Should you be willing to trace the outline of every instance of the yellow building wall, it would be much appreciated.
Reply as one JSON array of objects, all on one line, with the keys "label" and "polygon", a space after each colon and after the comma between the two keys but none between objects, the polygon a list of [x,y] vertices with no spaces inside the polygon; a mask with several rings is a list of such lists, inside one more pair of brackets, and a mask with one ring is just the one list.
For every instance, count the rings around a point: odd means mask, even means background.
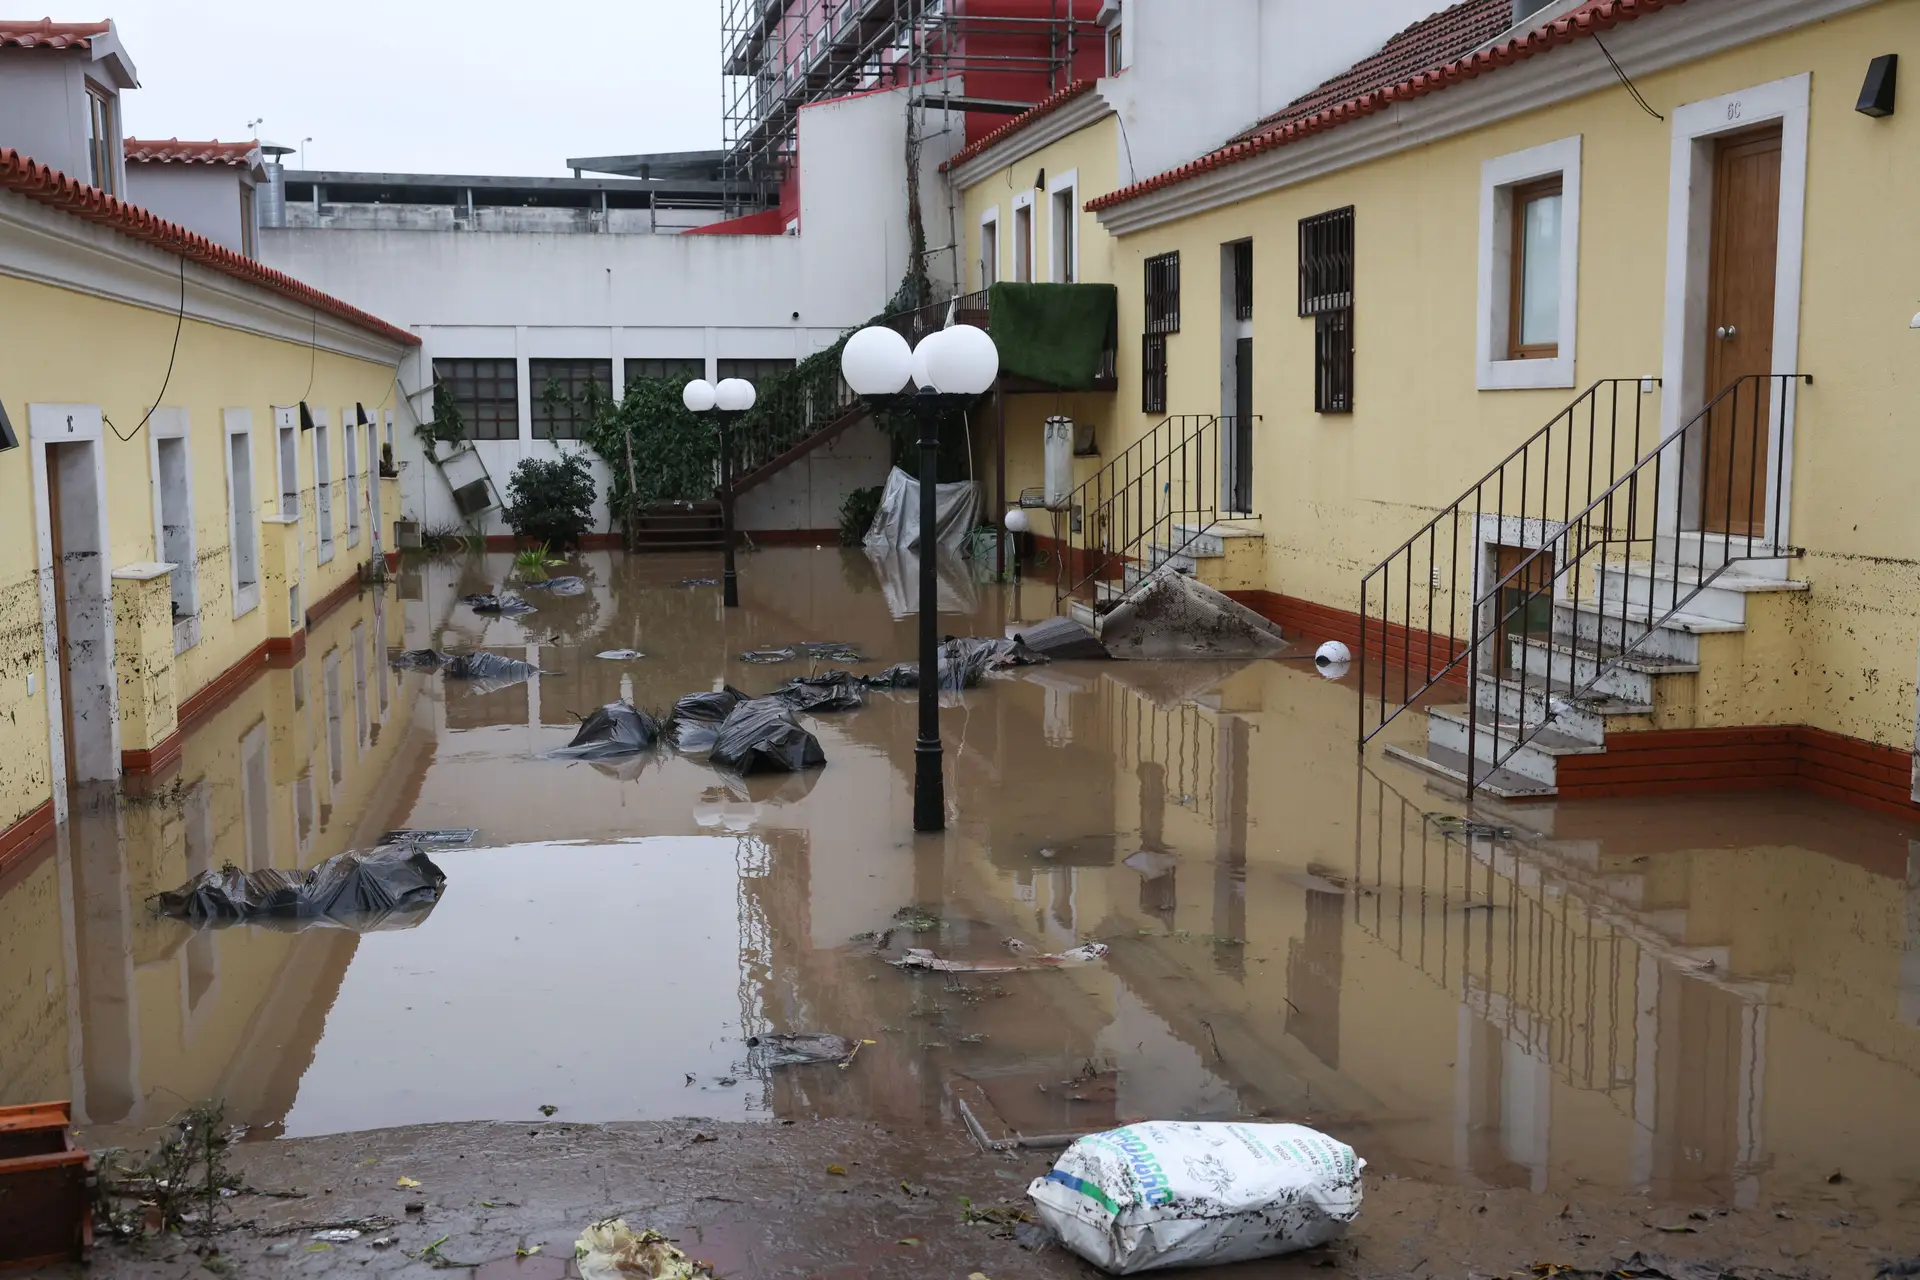
[{"label": "yellow building wall", "polygon": [[[1050,183],[1073,171],[1077,174],[1076,236],[1078,244],[1078,283],[1119,283],[1114,274],[1114,242],[1095,216],[1084,211],[1085,201],[1113,190],[1117,182],[1119,137],[1116,117],[1110,115],[983,178],[963,192],[964,290],[978,290],[984,284],[982,218],[992,211],[999,213],[997,280],[1014,281],[1014,200],[1023,193],[1033,194],[1034,282],[1052,282],[1053,204],[1045,188],[1035,189],[1034,180],[1043,170]],[[1017,503],[1021,488],[1041,486],[1044,476],[1044,425],[1048,416],[1063,415],[1093,427],[1100,454],[1075,458],[1075,483],[1081,483],[1108,461],[1126,437],[1113,392],[1058,393],[1007,395],[1005,406],[1008,504]],[[998,422],[991,419],[976,424],[975,436],[981,443],[979,475],[986,481],[990,500],[996,470]],[[1122,370],[1138,357],[1122,326],[1118,360]]]},{"label": "yellow building wall", "polygon": [[[312,508],[312,442],[303,432],[299,447],[303,492],[303,605],[309,608],[357,577],[357,565],[370,551],[364,508],[360,544],[349,551],[345,542],[344,448],[339,429],[341,406],[390,404],[396,367],[191,319],[179,326],[178,349],[167,372],[177,324],[174,315],[0,274],[0,394],[24,446],[0,456],[0,653],[0,832],[50,798],[49,736],[30,458],[28,406],[37,402],[100,405],[113,428],[103,433],[111,566],[165,559],[155,537],[156,485],[146,416],[158,393],[161,406],[187,414],[201,638],[172,660],[172,702],[182,704],[273,636],[288,634],[287,603],[268,594],[265,573],[280,529],[268,523],[258,527],[262,588],[260,605],[236,619],[231,581],[231,523],[227,495],[227,450],[223,409],[251,409],[253,494],[256,518],[273,517],[279,502],[272,406],[306,401],[328,413],[334,425],[329,442],[337,481],[335,557],[324,567],[317,562]],[[128,740],[123,750],[155,744]]]},{"label": "yellow building wall", "polygon": [[[1255,495],[1266,547],[1266,589],[1354,612],[1363,575],[1596,379],[1661,373],[1671,127],[1650,118],[1618,87],[1114,241],[1110,267],[1120,287],[1121,388],[1113,404],[1120,441],[1135,439],[1155,418],[1137,412],[1143,260],[1173,250],[1182,256],[1182,330],[1169,338],[1169,413],[1217,413],[1221,404],[1221,245],[1251,236],[1255,255]],[[1920,199],[1920,123],[1910,111],[1873,121],[1852,110],[1868,60],[1909,43],[1920,22],[1917,0],[1889,0],[1866,10],[1635,81],[1659,111],[1810,71],[1812,99],[1799,367],[1817,380],[1799,394],[1792,539],[1808,551],[1791,569],[1813,589],[1792,611],[1794,661],[1784,686],[1749,704],[1737,684],[1701,711],[1706,723],[1803,723],[1902,747],[1911,743],[1920,612],[1920,524],[1911,519],[1910,477],[1920,465],[1920,406],[1902,374],[1920,360],[1920,339],[1907,330],[1920,278],[1920,245],[1908,225]],[[1583,139],[1576,389],[1478,392],[1475,344],[1481,162],[1577,134]],[[1313,413],[1313,321],[1295,315],[1298,220],[1351,204],[1356,208],[1356,398],[1352,415]]]}]

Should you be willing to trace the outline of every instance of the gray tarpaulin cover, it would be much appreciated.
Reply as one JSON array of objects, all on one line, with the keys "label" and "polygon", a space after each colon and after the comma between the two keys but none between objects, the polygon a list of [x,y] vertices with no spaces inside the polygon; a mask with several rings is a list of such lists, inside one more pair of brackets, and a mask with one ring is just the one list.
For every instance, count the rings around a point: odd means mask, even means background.
[{"label": "gray tarpaulin cover", "polygon": [[[919,515],[920,483],[895,467],[888,475],[877,514],[863,544],[871,551],[916,550],[920,544]],[[980,501],[978,485],[970,481],[936,484],[935,540],[942,551],[958,553],[977,522]]]},{"label": "gray tarpaulin cover", "polygon": [[445,888],[446,876],[418,846],[394,845],[367,852],[345,852],[302,872],[267,869],[247,873],[231,865],[200,872],[179,889],[155,895],[150,901],[156,911],[201,926],[251,922],[289,929],[328,925],[361,931],[410,927],[425,918]]}]

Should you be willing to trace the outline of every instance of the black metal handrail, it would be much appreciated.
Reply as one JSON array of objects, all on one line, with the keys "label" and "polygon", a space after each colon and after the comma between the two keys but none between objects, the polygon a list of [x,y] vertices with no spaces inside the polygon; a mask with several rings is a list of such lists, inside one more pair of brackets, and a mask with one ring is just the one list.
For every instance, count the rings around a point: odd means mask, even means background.
[{"label": "black metal handrail", "polygon": [[[1469,690],[1467,783],[1470,791],[1644,646],[1656,629],[1677,614],[1735,563],[1799,554],[1776,539],[1784,508],[1785,454],[1777,427],[1791,421],[1799,387],[1813,383],[1809,374],[1755,374],[1732,381],[1679,429],[1633,459],[1631,466],[1560,521],[1537,518],[1536,545],[1508,569],[1475,573],[1469,613],[1471,627],[1465,649],[1449,658],[1435,678],[1464,662]],[[1584,606],[1593,619],[1586,637],[1577,621],[1568,634],[1549,624],[1544,640],[1531,633],[1527,614],[1540,601]],[[1406,698],[1369,731],[1365,709],[1369,647],[1363,582],[1362,743],[1413,700]],[[1498,682],[1485,761],[1481,760],[1481,682],[1490,675]],[[1384,620],[1376,635],[1382,654],[1378,701],[1387,703],[1386,650],[1392,636]],[[1402,641],[1403,689],[1409,684],[1410,643]],[[1639,590],[1632,572],[1636,565],[1649,566]],[[1490,671],[1481,655],[1491,648],[1498,667]],[[1529,725],[1529,694],[1542,709]],[[1592,673],[1581,678],[1581,659],[1590,661]],[[1513,680],[1502,675],[1514,657]],[[1528,536],[1524,512],[1518,530]],[[1511,719],[1505,704],[1513,691]]]},{"label": "black metal handrail", "polygon": [[1162,420],[1074,490],[1055,519],[1068,519],[1069,527],[1059,539],[1060,562],[1056,584],[1057,603],[1095,581],[1124,576],[1126,565],[1151,557],[1156,544],[1164,549],[1167,559],[1182,553],[1220,521],[1224,508],[1222,493],[1222,424],[1235,421],[1214,415],[1179,415]]}]

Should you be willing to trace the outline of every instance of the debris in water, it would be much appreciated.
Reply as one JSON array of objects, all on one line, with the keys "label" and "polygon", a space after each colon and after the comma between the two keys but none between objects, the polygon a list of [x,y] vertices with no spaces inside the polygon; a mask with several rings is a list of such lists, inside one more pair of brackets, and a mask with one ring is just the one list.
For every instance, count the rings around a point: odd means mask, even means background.
[{"label": "debris in water", "polygon": [[893,918],[896,926],[914,933],[924,933],[936,931],[940,928],[941,922],[937,916],[917,906],[908,906],[897,910]]},{"label": "debris in water", "polygon": [[319,1231],[313,1234],[313,1239],[331,1244],[350,1243],[359,1239],[363,1235],[361,1231],[354,1229],[332,1229]]},{"label": "debris in water", "polygon": [[1050,660],[1102,660],[1110,657],[1105,647],[1094,633],[1072,618],[1064,615],[1058,615],[1022,629],[1012,638]]},{"label": "debris in water", "polygon": [[200,926],[225,925],[245,921],[296,929],[312,926],[334,926],[360,931],[412,927],[427,916],[445,888],[446,876],[419,847],[397,845],[365,853],[347,852],[328,859],[305,872],[268,869],[245,874],[232,864],[200,872],[179,889],[154,895],[149,901],[157,912]]},{"label": "debris in water", "polygon": [[400,844],[424,845],[437,847],[456,846],[471,844],[478,836],[478,829],[468,828],[451,829],[396,829],[384,833],[377,842],[381,846]]},{"label": "debris in water", "polygon": [[817,739],[794,720],[792,710],[779,699],[765,698],[739,703],[719,727],[709,758],[717,766],[742,774],[758,772],[796,772],[824,765],[827,759]]},{"label": "debris in water", "polygon": [[481,651],[468,654],[452,654],[430,649],[405,651],[392,659],[390,664],[401,670],[441,670],[447,678],[472,682],[469,689],[477,693],[492,692],[529,679],[536,674],[560,674],[556,672],[544,672],[523,661]]},{"label": "debris in water", "polygon": [[585,718],[570,743],[547,753],[549,758],[592,760],[613,759],[638,754],[655,747],[661,735],[661,725],[655,717],[625,701],[615,701],[598,709]]},{"label": "debris in water", "polygon": [[562,576],[536,581],[526,581],[521,584],[524,590],[545,590],[556,596],[577,596],[585,594],[587,589],[585,582],[577,576]]},{"label": "debris in water", "polygon": [[[1692,1280],[1790,1280],[1789,1274],[1758,1266],[1728,1265],[1706,1265],[1666,1258],[1637,1251],[1624,1260],[1617,1259],[1604,1270],[1547,1262],[1534,1263],[1529,1274],[1544,1280]],[[1883,1276],[1907,1275],[1911,1272],[1889,1271],[1883,1267],[1876,1275]]]},{"label": "debris in water", "polygon": [[[956,691],[977,686],[987,675],[1016,666],[1044,663],[1049,660],[1016,640],[964,637],[945,639],[938,651],[938,670],[941,688],[946,691]],[[915,689],[919,684],[918,663],[899,663],[873,676],[859,677],[868,688]]]},{"label": "debris in water", "polygon": [[1165,1267],[1226,1264],[1310,1249],[1340,1237],[1360,1213],[1364,1163],[1348,1145],[1300,1125],[1144,1122],[1074,1141],[1045,1176],[1031,1182],[1027,1192],[1041,1218],[1073,1252],[1109,1273],[1120,1274]]},{"label": "debris in water", "polygon": [[794,677],[767,696],[781,700],[796,710],[817,714],[859,709],[865,704],[865,691],[857,678],[848,672],[836,669],[818,675]]},{"label": "debris in water", "polygon": [[845,1168],[838,1164],[829,1164],[826,1168],[826,1173],[831,1176],[846,1176],[847,1172]]},{"label": "debris in water", "polygon": [[827,641],[823,642],[801,642],[793,646],[812,659],[847,663],[854,665],[864,664],[873,661],[849,642]]},{"label": "debris in water", "polygon": [[799,656],[797,651],[791,647],[782,649],[749,651],[737,655],[738,660],[745,663],[760,665],[772,665],[793,661]]},{"label": "debris in water", "polygon": [[1263,657],[1286,645],[1275,625],[1249,608],[1181,573],[1162,573],[1148,579],[1106,613],[1101,622],[1100,638],[1110,653],[1117,658],[1146,659]]},{"label": "debris in water", "polygon": [[827,1033],[772,1033],[749,1038],[746,1043],[760,1066],[771,1068],[843,1061],[857,1051],[857,1043],[844,1037]]},{"label": "debris in water", "polygon": [[1058,953],[1036,955],[1037,949],[1012,939],[1007,942],[1008,948],[1027,956],[1025,960],[1007,962],[946,960],[925,949],[909,947],[903,956],[887,962],[899,968],[951,973],[1007,973],[1059,968],[1098,961],[1106,956],[1108,948],[1105,944],[1093,942]]},{"label": "debris in water", "polygon": [[711,587],[720,585],[719,580],[715,578],[705,577],[692,577],[679,580],[676,585],[683,587]]},{"label": "debris in water", "polygon": [[467,605],[477,613],[493,615],[512,616],[535,612],[535,607],[518,597],[494,594],[476,594],[461,597],[460,603]]},{"label": "debris in water", "polygon": [[616,649],[599,652],[595,656],[600,659],[616,661],[628,661],[642,658],[646,655],[637,649],[625,648],[627,649]]},{"label": "debris in water", "polygon": [[1431,813],[1423,815],[1435,829],[1446,833],[1463,835],[1470,839],[1511,838],[1514,834],[1513,827],[1478,821],[1444,813]]},{"label": "debris in water", "polygon": [[674,1247],[672,1242],[657,1231],[636,1231],[622,1218],[611,1218],[588,1227],[573,1244],[573,1260],[580,1270],[580,1280],[719,1280],[705,1262],[697,1262]]},{"label": "debris in water", "polygon": [[397,1188],[408,1189],[419,1187],[423,1185],[420,1181],[404,1175],[397,1180],[396,1184]]},{"label": "debris in water", "polygon": [[542,1104],[537,1108],[543,1116],[550,1117],[557,1113],[558,1107],[552,1104]]}]

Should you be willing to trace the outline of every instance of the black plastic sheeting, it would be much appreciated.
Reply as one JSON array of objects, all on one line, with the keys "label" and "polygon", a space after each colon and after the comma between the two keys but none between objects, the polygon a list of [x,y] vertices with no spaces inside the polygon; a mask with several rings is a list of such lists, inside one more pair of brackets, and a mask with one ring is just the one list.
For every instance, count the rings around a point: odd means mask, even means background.
[{"label": "black plastic sheeting", "polygon": [[431,649],[404,651],[389,660],[394,668],[404,670],[423,670],[440,669],[448,678],[472,681],[484,692],[527,680],[540,671],[526,662],[483,651],[466,654],[453,654]]},{"label": "black plastic sheeting", "polygon": [[269,869],[246,873],[231,865],[199,873],[179,889],[155,895],[150,901],[155,911],[203,927],[248,922],[294,929],[329,926],[361,931],[413,927],[426,917],[443,893],[447,877],[420,847],[403,845],[370,851],[341,853],[304,872]]},{"label": "black plastic sheeting", "polygon": [[[938,649],[938,669],[940,688],[946,692],[977,686],[987,674],[1016,666],[1046,663],[1048,659],[1017,640],[974,637],[958,637],[945,640]],[[920,684],[918,663],[900,663],[875,675],[858,678],[869,688],[915,689]]]},{"label": "black plastic sheeting", "polygon": [[800,654],[797,649],[789,647],[780,649],[747,651],[737,655],[737,660],[744,663],[756,665],[771,665],[784,663],[796,660]]},{"label": "black plastic sheeting", "polygon": [[616,701],[599,708],[584,719],[573,740],[567,745],[548,753],[550,758],[590,760],[609,760],[638,754],[653,748],[661,738],[661,724],[655,717],[625,701]]},{"label": "black plastic sheeting", "polygon": [[578,596],[586,593],[587,587],[583,579],[576,576],[563,576],[534,581],[523,581],[521,585],[523,590],[536,590],[545,591],[557,596]]},{"label": "black plastic sheeting", "polygon": [[728,717],[738,704],[749,699],[748,695],[729,685],[720,690],[688,694],[678,700],[671,711],[672,718],[677,721],[709,722],[717,725]]},{"label": "black plastic sheeting", "polygon": [[860,709],[865,703],[865,690],[858,678],[846,671],[832,670],[816,675],[795,677],[773,691],[769,696],[780,700],[797,711],[820,714]]},{"label": "black plastic sheeting", "polygon": [[821,1063],[846,1063],[856,1051],[854,1041],[842,1036],[817,1033],[773,1033],[749,1038],[746,1042],[758,1066],[773,1068]]},{"label": "black plastic sheeting", "polygon": [[510,616],[536,612],[534,606],[517,597],[491,594],[475,594],[462,597],[460,602],[470,607],[477,613]]},{"label": "black plastic sheeting", "polygon": [[762,698],[741,702],[720,726],[709,757],[713,765],[745,775],[760,772],[796,772],[826,764],[825,754],[816,738],[798,724],[789,705],[776,698]]}]

